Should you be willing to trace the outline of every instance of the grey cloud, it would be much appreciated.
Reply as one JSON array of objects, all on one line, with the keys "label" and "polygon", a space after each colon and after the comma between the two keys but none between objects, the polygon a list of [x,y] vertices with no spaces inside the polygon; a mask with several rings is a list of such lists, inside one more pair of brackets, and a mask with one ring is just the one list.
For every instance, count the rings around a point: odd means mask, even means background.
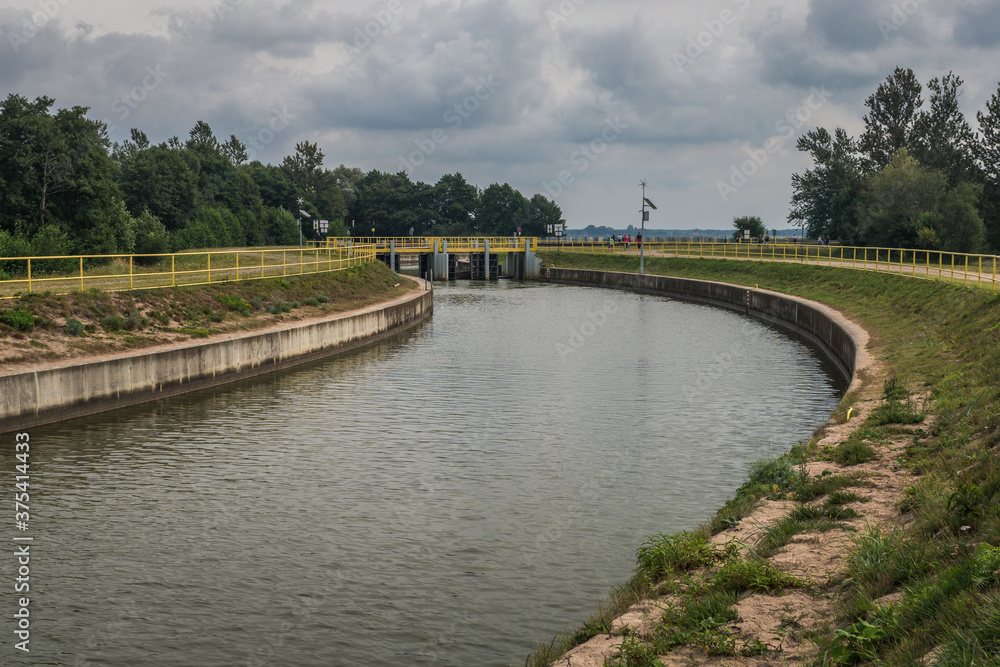
[{"label": "grey cloud", "polygon": [[981,47],[994,47],[1000,45],[1000,4],[994,0],[964,1],[957,7],[954,37],[959,46],[970,44]]},{"label": "grey cloud", "polygon": [[807,24],[808,32],[823,39],[826,44],[837,50],[850,52],[875,50],[884,46],[885,40],[879,26],[879,21],[888,18],[891,11],[884,11],[885,4],[871,0],[811,0]]}]

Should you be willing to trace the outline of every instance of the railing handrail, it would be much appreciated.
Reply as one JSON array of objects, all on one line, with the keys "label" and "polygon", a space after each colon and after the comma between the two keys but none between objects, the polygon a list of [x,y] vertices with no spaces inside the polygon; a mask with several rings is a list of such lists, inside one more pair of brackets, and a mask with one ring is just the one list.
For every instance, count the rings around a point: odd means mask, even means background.
[{"label": "railing handrail", "polygon": [[[20,257],[0,257],[0,262],[25,262],[25,276],[0,280],[0,299],[14,298],[20,291],[13,291],[26,285],[28,293],[32,293],[37,285],[44,284],[52,293],[62,294],[86,290],[88,282],[104,281],[99,287],[104,291],[126,291],[209,284],[224,282],[282,277],[312,273],[335,272],[376,260],[377,247],[369,244],[356,244],[350,248],[302,248],[285,246],[249,249],[208,250],[167,253],[85,255],[55,255]],[[86,274],[85,260],[107,260],[98,268],[117,265],[113,260],[127,260],[128,272]],[[36,264],[41,262],[59,261],[77,265],[74,269],[42,273],[38,272]],[[150,258],[161,258],[156,267],[145,270],[141,263],[137,267],[135,259],[146,260]],[[205,257],[203,264],[188,266],[186,261],[178,268],[178,259]],[[231,265],[220,261],[219,256],[234,258]],[[169,271],[161,265],[169,261]],[[59,284],[54,290],[47,287]],[[211,265],[214,256],[217,265]]]}]

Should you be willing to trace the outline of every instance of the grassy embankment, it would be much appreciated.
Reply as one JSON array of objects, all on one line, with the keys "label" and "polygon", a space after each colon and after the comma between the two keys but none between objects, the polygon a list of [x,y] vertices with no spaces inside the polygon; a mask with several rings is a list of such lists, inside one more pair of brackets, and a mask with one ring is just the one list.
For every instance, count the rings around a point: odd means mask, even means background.
[{"label": "grassy embankment", "polygon": [[62,295],[38,292],[0,301],[0,367],[13,372],[19,366],[97,354],[105,354],[220,334],[258,329],[280,323],[346,311],[389,300],[416,287],[415,283],[392,273],[382,263],[375,262],[332,273],[315,273],[277,278],[223,282],[206,285],[106,293],[95,289]]},{"label": "grassy embankment", "polygon": [[[748,480],[708,523],[691,532],[651,537],[638,551],[635,576],[610,594],[610,600],[580,627],[539,648],[526,664],[544,665],[590,637],[611,631],[611,621],[636,601],[646,597],[671,596],[673,602],[652,631],[642,637],[624,632],[618,657],[607,664],[657,665],[656,656],[687,645],[711,656],[766,655],[770,648],[757,641],[737,637],[722,627],[737,615],[733,605],[743,595],[816,585],[777,572],[766,559],[800,533],[842,528],[841,521],[859,516],[847,506],[859,497],[850,489],[865,486],[864,476],[850,473],[809,477],[803,463],[824,459],[848,466],[870,460],[878,443],[905,437],[906,446],[897,462],[917,475],[901,499],[899,511],[906,528],[886,526],[854,530],[843,570],[823,590],[810,592],[836,600],[836,617],[830,625],[805,635],[819,649],[814,664],[916,664],[931,656],[938,665],[996,664],[1000,649],[1000,388],[1000,297],[988,291],[844,269],[715,260],[650,258],[644,263],[647,273],[717,280],[785,292],[826,303],[859,322],[871,333],[870,350],[887,370],[888,380],[878,380],[882,403],[843,444],[820,452],[821,433],[779,458],[752,465]],[[708,538],[745,518],[766,498],[801,501],[752,549],[710,543]],[[637,272],[638,258],[548,252],[541,255],[549,266]],[[858,393],[846,395],[830,421],[842,424]],[[928,428],[903,427],[922,421],[930,413]],[[913,393],[930,395],[926,402],[914,401]]]}]

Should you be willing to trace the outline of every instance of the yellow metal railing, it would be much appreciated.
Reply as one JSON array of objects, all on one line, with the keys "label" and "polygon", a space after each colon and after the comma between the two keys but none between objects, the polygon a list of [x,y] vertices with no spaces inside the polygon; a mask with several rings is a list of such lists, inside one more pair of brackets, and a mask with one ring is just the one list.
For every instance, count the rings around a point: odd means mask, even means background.
[{"label": "yellow metal railing", "polygon": [[483,251],[488,240],[491,252],[524,251],[526,247],[533,252],[538,249],[538,237],[328,237],[325,241],[314,244],[320,248],[346,248],[359,243],[374,246],[381,252],[388,252],[393,245],[398,252],[433,252],[436,242],[439,252],[443,246],[442,242],[447,244],[448,253],[458,253]]},{"label": "yellow metal railing", "polygon": [[[824,246],[802,243],[673,243],[649,242],[643,244],[646,257],[677,257],[786,262],[857,269],[924,279],[949,282],[989,289],[997,293],[999,256],[910,249],[840,246]],[[545,244],[543,248],[591,254],[639,254],[638,245],[633,242],[626,248],[624,243],[566,241],[559,243]]]},{"label": "yellow metal railing", "polygon": [[0,280],[0,298],[10,298],[25,292],[49,291],[55,293],[67,293],[94,288],[104,291],[122,291],[198,285],[237,280],[248,280],[338,271],[376,260],[377,249],[373,245],[356,244],[349,248],[275,248],[194,252],[148,255],[100,255],[21,257],[0,258],[0,265],[11,278]]}]

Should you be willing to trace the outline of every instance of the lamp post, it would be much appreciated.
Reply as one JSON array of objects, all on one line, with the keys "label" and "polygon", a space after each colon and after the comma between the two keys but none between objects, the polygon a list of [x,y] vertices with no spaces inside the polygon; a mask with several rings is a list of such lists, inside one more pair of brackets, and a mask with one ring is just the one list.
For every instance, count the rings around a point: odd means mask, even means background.
[{"label": "lamp post", "polygon": [[644,236],[644,224],[649,218],[649,213],[646,209],[647,204],[653,210],[658,209],[650,200],[645,197],[645,190],[647,183],[644,179],[640,184],[642,187],[642,215],[640,231],[640,237],[642,240],[639,244],[639,256],[640,260],[639,267],[639,274],[642,275],[644,271],[644,246],[642,241],[645,241]]},{"label": "lamp post", "polygon": [[300,241],[300,251],[303,247],[303,236],[301,223],[303,215],[307,218],[311,218],[310,214],[302,209],[301,207],[305,201],[300,197],[297,201],[300,207],[299,212],[298,222]]}]

